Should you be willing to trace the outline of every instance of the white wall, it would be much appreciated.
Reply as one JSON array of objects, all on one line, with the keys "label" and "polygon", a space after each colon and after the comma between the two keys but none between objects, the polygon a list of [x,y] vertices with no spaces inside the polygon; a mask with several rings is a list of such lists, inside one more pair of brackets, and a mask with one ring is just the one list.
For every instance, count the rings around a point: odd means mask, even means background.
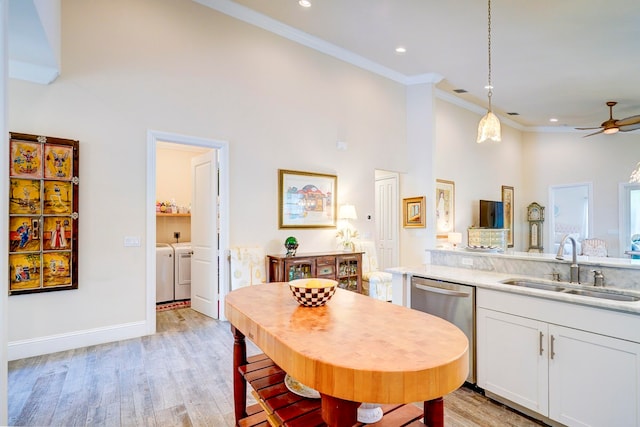
[{"label": "white wall", "polygon": [[[514,186],[514,250],[521,250],[525,242],[523,235],[526,208],[523,183],[524,179],[521,173],[521,164],[523,160],[522,145],[522,133],[502,123],[502,141],[498,143],[494,142],[476,143],[477,127],[481,117],[477,114],[439,99],[436,103],[436,146],[434,168],[435,179],[455,181],[455,230],[463,234],[463,246],[467,244],[467,228],[478,224],[478,205],[480,199],[501,201],[501,185]],[[435,214],[434,206],[427,210]],[[434,201],[435,193],[429,199]]]},{"label": "white wall", "polygon": [[[121,325],[135,325],[145,321],[145,165],[146,133],[149,129],[230,141],[230,245],[262,245],[268,252],[281,252],[285,236],[297,235],[303,252],[335,249],[335,230],[277,230],[277,172],[278,168],[338,174],[338,203],[349,200],[362,214],[354,224],[360,231],[374,233],[373,223],[366,220],[366,214],[374,212],[374,169],[405,170],[406,150],[405,87],[218,13],[188,0],[65,0],[62,10],[63,74],[50,86],[10,80],[9,125],[12,131],[80,139],[79,290],[14,296],[8,302],[10,347],[86,331],[99,331]],[[123,236],[141,236],[142,247],[123,248]],[[336,151],[336,141],[347,141],[348,151]]]},{"label": "white wall", "polygon": [[[631,173],[640,158],[640,133],[619,133],[612,135],[598,135],[583,139],[582,133],[559,133],[555,134],[525,133],[523,140],[524,156],[522,166],[528,189],[528,197],[527,204],[535,201],[546,207],[546,215],[552,215],[551,207],[548,207],[548,186],[589,182],[593,183],[593,232],[590,237],[605,239],[611,256],[620,256],[618,234],[619,229],[618,194],[618,183],[627,182]],[[545,221],[544,237],[545,241],[545,251],[552,251],[552,247],[547,240],[549,235],[548,229],[549,221]]]}]

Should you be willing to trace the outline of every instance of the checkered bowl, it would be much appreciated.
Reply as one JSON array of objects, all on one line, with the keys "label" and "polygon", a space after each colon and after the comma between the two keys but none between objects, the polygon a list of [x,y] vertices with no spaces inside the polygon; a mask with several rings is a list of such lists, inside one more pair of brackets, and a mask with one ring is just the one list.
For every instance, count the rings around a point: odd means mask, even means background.
[{"label": "checkered bowl", "polygon": [[337,281],[328,279],[312,278],[307,278],[305,279],[298,279],[290,281],[289,285],[292,292],[293,296],[301,305],[309,307],[315,307],[324,305],[333,295],[337,287]]}]

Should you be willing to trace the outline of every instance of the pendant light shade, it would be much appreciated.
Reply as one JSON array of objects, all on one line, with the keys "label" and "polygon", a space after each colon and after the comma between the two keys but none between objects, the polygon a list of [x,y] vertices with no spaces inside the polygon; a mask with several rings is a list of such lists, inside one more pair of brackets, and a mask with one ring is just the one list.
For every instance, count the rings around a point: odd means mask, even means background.
[{"label": "pendant light shade", "polygon": [[493,90],[491,75],[492,68],[491,55],[491,0],[488,0],[488,86],[487,84],[489,106],[487,114],[480,121],[478,128],[477,143],[481,143],[486,141],[489,139],[496,142],[501,142],[501,127],[499,119],[492,111],[491,99],[492,97],[492,88]]},{"label": "pendant light shade", "polygon": [[628,182],[633,183],[640,184],[640,163],[639,161],[635,169],[632,173],[630,177],[630,181]]},{"label": "pendant light shade", "polygon": [[498,118],[492,111],[488,111],[487,113],[481,120],[478,127],[478,133],[477,142],[481,143],[490,139],[491,140],[497,142],[501,142],[501,126],[500,122]]}]

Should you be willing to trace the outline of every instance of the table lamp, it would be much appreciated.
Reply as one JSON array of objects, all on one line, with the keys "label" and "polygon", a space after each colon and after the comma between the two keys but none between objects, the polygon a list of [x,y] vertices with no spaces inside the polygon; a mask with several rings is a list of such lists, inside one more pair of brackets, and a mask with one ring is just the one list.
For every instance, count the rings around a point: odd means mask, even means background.
[{"label": "table lamp", "polygon": [[357,215],[356,210],[354,205],[344,204],[339,207],[338,216],[339,220],[345,220],[339,231],[337,236],[341,239],[344,248],[353,250],[353,244],[352,239],[357,237],[357,231],[350,225],[349,220],[353,220],[357,219]]},{"label": "table lamp", "polygon": [[447,237],[448,242],[452,244],[454,250],[456,249],[457,245],[461,243],[462,241],[462,234],[458,232],[449,232],[448,235],[448,239]]}]

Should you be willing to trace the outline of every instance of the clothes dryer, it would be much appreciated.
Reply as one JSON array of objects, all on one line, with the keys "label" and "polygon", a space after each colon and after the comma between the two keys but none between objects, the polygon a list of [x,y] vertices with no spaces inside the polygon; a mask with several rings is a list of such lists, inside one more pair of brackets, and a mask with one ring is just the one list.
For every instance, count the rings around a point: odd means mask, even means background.
[{"label": "clothes dryer", "polygon": [[175,243],[171,244],[175,253],[174,262],[174,292],[175,300],[186,300],[191,298],[191,266],[192,248],[190,242],[184,242],[182,243]]},{"label": "clothes dryer", "polygon": [[158,303],[170,301],[174,301],[174,250],[169,244],[163,243],[156,243],[156,302]]}]

